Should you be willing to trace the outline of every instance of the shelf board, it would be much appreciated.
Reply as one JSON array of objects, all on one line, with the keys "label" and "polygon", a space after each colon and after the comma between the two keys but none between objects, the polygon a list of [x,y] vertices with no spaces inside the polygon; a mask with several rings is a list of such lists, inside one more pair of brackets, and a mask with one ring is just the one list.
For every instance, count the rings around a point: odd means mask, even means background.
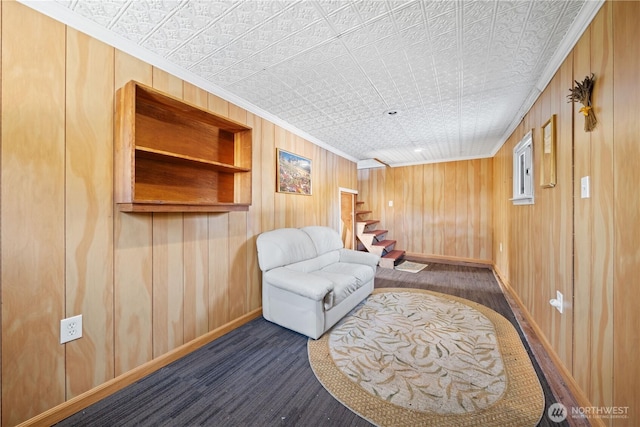
[{"label": "shelf board", "polygon": [[174,96],[159,91],[149,86],[135,82],[136,102],[140,105],[145,105],[145,107],[156,106],[163,110],[168,111],[175,115],[184,117],[188,116],[198,121],[205,122],[234,133],[244,131],[250,128],[238,122],[236,122],[226,117],[220,116],[213,112]]},{"label": "shelf board", "polygon": [[249,172],[250,169],[213,161],[165,151],[142,146],[136,146],[136,152],[143,157],[153,160],[178,162],[198,167],[205,167],[227,173],[236,173]]},{"label": "shelf board", "polygon": [[152,202],[146,203],[118,203],[119,210],[123,212],[219,212],[242,211],[249,211],[249,204],[226,203],[206,204],[173,204],[169,202],[162,203]]}]

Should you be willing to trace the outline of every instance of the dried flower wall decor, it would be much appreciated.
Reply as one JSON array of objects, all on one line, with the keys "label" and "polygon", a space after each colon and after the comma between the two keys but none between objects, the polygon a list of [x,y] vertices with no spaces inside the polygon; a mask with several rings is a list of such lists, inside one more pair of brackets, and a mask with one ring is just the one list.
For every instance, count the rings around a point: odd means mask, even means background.
[{"label": "dried flower wall decor", "polygon": [[585,117],[584,131],[588,132],[592,131],[595,127],[597,123],[597,120],[591,104],[591,98],[594,82],[595,80],[593,72],[591,76],[587,76],[582,83],[575,81],[576,86],[568,90],[572,93],[566,97],[570,98],[568,102],[579,102],[584,106],[579,110]]}]

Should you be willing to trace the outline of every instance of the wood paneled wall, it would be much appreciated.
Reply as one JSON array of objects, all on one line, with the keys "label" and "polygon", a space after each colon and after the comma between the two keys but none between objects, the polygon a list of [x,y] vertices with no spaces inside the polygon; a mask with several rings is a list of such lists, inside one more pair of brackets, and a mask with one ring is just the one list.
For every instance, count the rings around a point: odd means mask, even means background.
[{"label": "wood paneled wall", "polygon": [[[1,112],[0,250],[2,314],[1,370],[1,417],[3,426],[15,425],[126,372],[261,306],[260,276],[254,241],[260,232],[279,227],[319,224],[339,228],[339,187],[357,188],[356,164],[323,149],[235,105],[14,2],[1,2]],[[122,213],[113,207],[113,136],[115,91],[132,78],[253,127],[253,200],[248,212],[216,213]],[[276,146],[313,159],[313,196],[300,196],[275,193]],[[83,339],[59,345],[59,319],[83,313]]]},{"label": "wood paneled wall", "polygon": [[[607,2],[518,128],[493,159],[358,171],[354,164],[224,100],[14,2],[1,2],[0,256],[2,425],[16,424],[103,383],[260,306],[260,279],[254,247],[258,233],[278,227],[323,224],[339,229],[339,187],[359,188],[360,196],[402,250],[412,253],[492,261],[519,297],[563,364],[594,405],[628,407],[628,419],[605,420],[612,426],[636,425],[640,420],[640,367],[632,356],[640,339],[640,295],[637,278],[640,271],[640,202],[638,198],[640,136],[640,97],[637,23],[640,19],[640,2]],[[113,207],[113,105],[115,90],[132,78],[254,127],[252,206],[248,212],[205,214],[122,214]],[[552,189],[536,188],[535,206],[511,205],[511,149],[528,130],[536,129],[535,170],[540,171],[540,127],[553,113],[558,115],[558,185]],[[313,159],[313,197],[275,193],[275,147],[291,151]],[[592,72],[596,74],[595,110],[600,123],[594,132],[585,134],[577,106],[565,102],[569,86]],[[84,337],[65,345],[58,344],[59,319],[83,313]],[[547,303],[557,289],[565,294],[565,313],[560,315]],[[591,199],[580,199],[579,178],[591,177]]]},{"label": "wood paneled wall", "polygon": [[[372,211],[371,218],[380,220],[379,228],[389,230],[388,239],[398,240],[395,247],[413,254],[490,262],[492,255],[492,222],[493,158],[475,160],[390,168],[363,169],[358,171],[358,200],[365,202],[364,209]],[[393,201],[393,206],[389,207],[389,201]]]},{"label": "wood paneled wall", "polygon": [[[640,271],[640,200],[637,186],[640,181],[640,170],[636,165],[640,156],[638,112],[640,108],[640,87],[637,83],[639,66],[637,23],[640,19],[640,2],[608,1],[603,6],[560,69],[523,120],[522,124],[494,158],[494,256],[496,267],[521,300],[548,342],[593,406],[606,408],[619,407],[628,417],[611,419],[601,417],[592,421],[614,426],[634,426],[640,424],[640,370],[634,355],[640,336],[640,295],[637,278]],[[530,128],[536,129],[535,172],[540,171],[540,127],[553,113],[558,115],[558,185],[552,189],[535,188],[535,206],[512,206],[510,202],[512,148]],[[595,74],[594,107],[599,123],[593,132],[584,132],[584,117],[578,112],[580,105],[567,104],[566,99],[574,80],[581,81],[591,73]],[[565,314],[560,314],[547,303],[557,290],[564,292]],[[580,178],[590,176],[590,198],[581,198]],[[505,245],[502,253],[497,250],[499,241]]]},{"label": "wood paneled wall", "polygon": [[[640,86],[638,82],[640,66],[638,22],[640,22],[640,2],[614,2],[609,8],[611,17],[612,39],[607,39],[599,51],[603,58],[608,50],[612,52],[612,64],[608,69],[613,77],[610,83],[614,89],[608,94],[614,102],[611,115],[612,133],[607,133],[604,137],[613,136],[613,146],[609,145],[608,161],[613,163],[612,171],[605,172],[613,174],[605,183],[600,200],[613,199],[613,206],[609,209],[598,208],[597,214],[606,225],[606,229],[613,232],[613,236],[606,236],[604,243],[614,250],[607,250],[600,247],[600,235],[595,235],[593,241],[602,263],[611,262],[613,277],[594,299],[609,297],[596,319],[599,324],[614,322],[606,331],[608,337],[612,333],[611,347],[601,351],[608,371],[596,372],[600,382],[607,382],[612,372],[613,382],[612,402],[616,406],[629,407],[630,419],[628,423],[620,422],[614,425],[640,425],[640,368],[636,356],[640,339],[640,283],[638,279],[640,272],[640,194],[637,187],[640,182],[640,170],[637,166],[640,155],[640,122],[637,117],[640,110]],[[592,279],[596,285],[603,277],[597,276]],[[591,142],[594,146],[602,142],[601,138]],[[601,359],[596,359],[594,364],[597,369]],[[603,397],[608,390],[603,386]],[[606,183],[613,183],[612,187],[606,187]]]},{"label": "wood paneled wall", "polygon": [[[565,93],[572,84],[572,62],[565,62],[561,67],[512,135],[494,158],[494,256],[496,268],[522,301],[565,365],[569,367],[572,363],[572,321],[574,308],[570,302],[573,296],[572,278],[573,224],[573,194],[572,161],[573,105],[567,103]],[[531,205],[515,205],[509,200],[512,196],[512,150],[527,132],[533,130],[534,150],[534,191],[535,203]],[[542,125],[556,114],[556,177],[557,185],[552,188],[544,188],[539,185],[540,181],[542,142]],[[561,316],[549,303],[550,298],[555,298],[557,289],[562,292],[567,303]]]}]

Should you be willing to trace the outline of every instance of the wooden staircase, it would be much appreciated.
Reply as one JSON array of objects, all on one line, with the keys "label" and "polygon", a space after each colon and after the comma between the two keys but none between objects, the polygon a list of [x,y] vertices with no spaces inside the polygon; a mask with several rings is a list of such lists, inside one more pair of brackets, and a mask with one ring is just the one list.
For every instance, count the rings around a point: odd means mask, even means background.
[{"label": "wooden staircase", "polygon": [[365,219],[372,212],[367,210],[360,210],[364,202],[356,201],[356,236],[358,240],[358,245],[357,249],[366,251],[380,255],[381,257],[378,265],[383,268],[388,268],[393,269],[404,257],[406,251],[395,249],[396,241],[387,239],[388,230],[378,229],[379,220]]}]

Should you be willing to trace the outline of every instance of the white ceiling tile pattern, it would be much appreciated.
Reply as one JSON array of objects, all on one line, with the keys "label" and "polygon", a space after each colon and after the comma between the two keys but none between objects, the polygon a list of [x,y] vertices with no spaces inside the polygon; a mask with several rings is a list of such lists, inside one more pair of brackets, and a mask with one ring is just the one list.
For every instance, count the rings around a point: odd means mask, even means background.
[{"label": "white ceiling tile pattern", "polygon": [[[490,156],[500,144],[523,105],[535,90],[535,86],[588,0],[383,1],[291,0],[237,1],[185,0],[77,0],[56,2],[69,11],[136,44],[188,72],[243,99],[355,159],[375,158],[394,165]],[[400,113],[390,117],[383,112],[396,108]]]}]

